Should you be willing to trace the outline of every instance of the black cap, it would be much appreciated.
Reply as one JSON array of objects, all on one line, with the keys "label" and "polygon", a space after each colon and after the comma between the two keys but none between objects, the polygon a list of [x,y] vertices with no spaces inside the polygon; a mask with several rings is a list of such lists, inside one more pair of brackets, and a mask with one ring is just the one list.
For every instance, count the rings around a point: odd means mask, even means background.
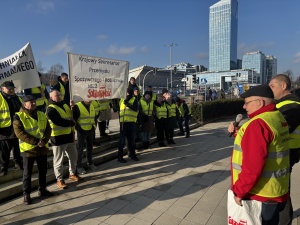
[{"label": "black cap", "polygon": [[253,96],[257,96],[269,98],[274,98],[274,95],[271,88],[267,85],[266,84],[264,85],[255,86],[251,88],[239,96],[242,98],[247,98]]},{"label": "black cap", "polygon": [[138,87],[134,87],[133,90],[133,91],[138,90],[139,91]]},{"label": "black cap", "polygon": [[9,88],[15,88],[14,83],[11,81],[6,81],[0,86],[4,87]]},{"label": "black cap", "polygon": [[32,95],[26,95],[22,98],[23,102],[25,102],[35,100],[37,99]]},{"label": "black cap", "polygon": [[149,91],[145,91],[143,96],[145,97],[145,95],[149,94],[151,97],[151,93],[153,93]]},{"label": "black cap", "polygon": [[168,91],[166,88],[165,88],[163,88],[162,91],[162,95],[169,92]]}]

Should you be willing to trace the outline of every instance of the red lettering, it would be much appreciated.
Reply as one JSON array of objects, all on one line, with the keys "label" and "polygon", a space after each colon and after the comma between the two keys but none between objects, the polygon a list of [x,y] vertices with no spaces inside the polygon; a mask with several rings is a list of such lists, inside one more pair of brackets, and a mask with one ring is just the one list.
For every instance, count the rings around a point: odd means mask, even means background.
[{"label": "red lettering", "polygon": [[88,89],[88,93],[87,98],[101,98],[110,97],[111,95],[111,89],[107,90],[103,89],[105,90],[100,90]]}]

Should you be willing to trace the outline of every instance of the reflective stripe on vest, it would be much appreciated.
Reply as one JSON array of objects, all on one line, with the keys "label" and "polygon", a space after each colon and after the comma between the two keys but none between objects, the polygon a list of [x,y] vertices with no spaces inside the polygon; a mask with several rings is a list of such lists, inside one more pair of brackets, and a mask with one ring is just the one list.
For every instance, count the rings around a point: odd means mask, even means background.
[{"label": "reflective stripe on vest", "polygon": [[[120,101],[120,122],[136,122],[137,120],[137,118],[138,112],[132,110],[124,104],[124,100],[123,97]],[[133,97],[129,100],[128,104],[134,105],[133,104],[135,100],[135,97]]]},{"label": "reflective stripe on vest", "polygon": [[[289,139],[290,149],[292,150],[298,148],[300,148],[300,125],[291,133],[290,134],[290,141]],[[286,100],[281,102],[277,104],[276,103],[276,108],[278,109],[285,105],[292,104],[300,104],[300,102],[290,100]]]},{"label": "reflective stripe on vest", "polygon": [[78,122],[79,124],[82,129],[87,131],[92,129],[92,126],[96,127],[95,120],[95,112],[94,107],[91,103],[89,107],[89,112],[87,109],[83,104],[82,102],[79,102],[75,104],[78,106],[80,113],[80,117],[79,115]]},{"label": "reflective stripe on vest", "polygon": [[3,96],[1,92],[0,94],[0,111],[1,115],[0,120],[0,128],[5,128],[11,126],[11,119],[9,107],[7,102]]},{"label": "reflective stripe on vest", "polygon": [[[57,136],[61,135],[70,134],[72,130],[72,127],[63,127],[56,125],[48,118],[50,125],[52,129],[51,136]],[[69,120],[73,119],[72,118],[72,113],[69,106],[66,104],[63,105],[64,110],[58,106],[53,104],[51,104],[47,107],[51,107],[55,109],[60,114],[61,118]]]},{"label": "reflective stripe on vest", "polygon": [[[21,122],[22,122],[25,132],[38,139],[42,139],[44,136],[45,131],[47,124],[47,119],[46,115],[42,112],[38,111],[37,114],[38,120],[35,119],[30,116],[24,112],[19,112],[15,113],[19,116]],[[19,138],[19,143],[20,151],[23,152],[28,151],[33,149],[38,146],[37,145],[33,145],[23,141],[22,142]],[[48,147],[48,143],[47,142],[46,147]]]},{"label": "reflective stripe on vest", "polygon": [[243,136],[247,129],[248,125],[252,122],[257,119],[262,119],[269,127],[272,130],[274,137],[273,141],[269,144],[268,149],[268,153],[262,173],[255,186],[250,191],[250,193],[260,196],[265,197],[272,198],[284,195],[288,192],[290,168],[289,167],[289,145],[288,141],[289,135],[288,130],[288,126],[282,114],[278,111],[270,112],[263,113],[251,119],[243,125],[239,130],[235,139],[233,152],[232,157],[232,168],[233,184],[238,180],[239,174],[242,170],[243,151],[241,147]]},{"label": "reflective stripe on vest", "polygon": [[176,109],[177,107],[175,103],[173,103],[170,105],[167,104],[167,107],[169,112],[168,117],[175,117],[176,115]]},{"label": "reflective stripe on vest", "polygon": [[165,104],[164,104],[160,106],[156,106],[155,104],[156,114],[156,115],[159,119],[163,118],[167,118],[167,109]]},{"label": "reflective stripe on vest", "polygon": [[142,109],[143,113],[148,116],[151,116],[153,112],[153,101],[150,101],[148,104],[145,100],[141,99],[140,102]]}]

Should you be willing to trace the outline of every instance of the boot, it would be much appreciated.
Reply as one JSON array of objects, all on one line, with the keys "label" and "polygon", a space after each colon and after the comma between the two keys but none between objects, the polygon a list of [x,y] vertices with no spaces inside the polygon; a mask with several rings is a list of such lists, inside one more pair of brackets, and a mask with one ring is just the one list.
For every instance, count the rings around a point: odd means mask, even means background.
[{"label": "boot", "polygon": [[29,205],[33,202],[32,201],[30,195],[31,194],[24,194],[24,204]]},{"label": "boot", "polygon": [[150,149],[151,149],[150,146],[150,141],[147,141],[147,148]]}]

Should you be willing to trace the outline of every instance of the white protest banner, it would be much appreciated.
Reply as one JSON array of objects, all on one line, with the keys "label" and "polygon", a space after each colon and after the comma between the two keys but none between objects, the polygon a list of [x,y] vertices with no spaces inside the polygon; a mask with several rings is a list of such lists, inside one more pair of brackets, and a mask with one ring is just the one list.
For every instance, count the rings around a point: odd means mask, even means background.
[{"label": "white protest banner", "polygon": [[77,54],[68,53],[69,77],[71,98],[74,102],[78,102],[84,100],[98,100],[103,99],[124,98],[125,96],[128,83],[129,65],[129,61],[122,61],[113,59],[109,59],[96,57]]},{"label": "white protest banner", "polygon": [[16,92],[21,92],[23,89],[41,86],[41,85],[35,62],[30,43],[27,43],[23,48],[11,55],[3,59],[0,59],[0,86],[6,81],[12,81],[16,88]]}]

